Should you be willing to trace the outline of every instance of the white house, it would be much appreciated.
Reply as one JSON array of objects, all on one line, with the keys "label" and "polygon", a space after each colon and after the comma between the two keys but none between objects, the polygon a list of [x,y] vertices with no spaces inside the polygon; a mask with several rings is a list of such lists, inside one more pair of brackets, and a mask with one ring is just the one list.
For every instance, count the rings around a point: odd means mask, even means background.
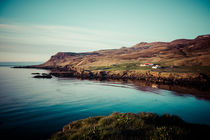
[{"label": "white house", "polygon": [[161,66],[159,65],[156,65],[151,67],[154,69],[161,68]]}]

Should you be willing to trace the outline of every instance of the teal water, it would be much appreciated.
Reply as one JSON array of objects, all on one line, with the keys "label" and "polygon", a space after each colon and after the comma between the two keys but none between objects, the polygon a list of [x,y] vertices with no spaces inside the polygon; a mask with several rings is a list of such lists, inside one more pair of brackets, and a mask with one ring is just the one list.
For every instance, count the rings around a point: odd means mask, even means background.
[{"label": "teal water", "polygon": [[193,123],[206,124],[210,125],[210,101],[196,98],[192,95],[182,94],[171,91],[149,87],[137,87],[131,83],[129,84],[123,84],[119,82],[98,81],[82,80],[71,78],[58,78],[54,77],[51,79],[36,79],[32,77],[31,73],[42,72],[46,73],[49,71],[34,69],[17,69],[6,67],[0,67],[0,136],[2,137],[24,139],[44,139],[48,137],[53,133],[59,130],[61,130],[64,125],[72,121],[93,116],[104,115],[108,115],[113,112],[132,112],[136,113],[144,111],[145,112],[151,112],[161,114],[168,113],[180,116],[184,120]]},{"label": "teal water", "polygon": [[11,66],[21,66],[34,65],[42,64],[42,62],[0,62],[0,67]]}]

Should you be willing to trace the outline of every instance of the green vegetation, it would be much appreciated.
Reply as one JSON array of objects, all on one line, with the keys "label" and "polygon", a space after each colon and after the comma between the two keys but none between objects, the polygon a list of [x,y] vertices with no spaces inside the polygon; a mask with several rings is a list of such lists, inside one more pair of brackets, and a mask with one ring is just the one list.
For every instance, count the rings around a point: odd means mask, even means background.
[{"label": "green vegetation", "polygon": [[124,63],[122,64],[116,64],[109,66],[99,66],[89,67],[89,70],[102,70],[106,71],[119,70],[150,70],[151,68],[151,66],[143,67],[140,66],[140,63]]},{"label": "green vegetation", "polygon": [[189,72],[194,73],[210,73],[210,66],[175,66],[172,68],[171,68],[168,66],[162,68],[160,69],[156,69],[152,71],[163,72],[172,72],[185,73]]},{"label": "green vegetation", "polygon": [[[162,68],[154,69],[152,69],[152,66],[140,66],[140,63],[124,63],[122,64],[116,64],[109,66],[99,66],[89,67],[88,71],[89,70],[101,70],[106,71],[123,70],[127,70],[125,71],[134,70],[149,70],[159,72],[172,72],[185,73],[189,72],[194,73],[210,73],[210,66],[175,66],[172,68],[169,66],[165,66],[164,64]],[[158,63],[158,64],[162,66],[161,63]]]},{"label": "green vegetation", "polygon": [[149,113],[142,113],[138,114],[128,113],[113,113],[112,115],[106,116],[92,117],[85,119],[72,122],[64,127],[62,132],[59,132],[53,135],[49,140],[83,140],[81,139],[90,140],[104,139],[113,140],[128,140],[130,139],[135,140],[139,139],[146,140],[170,140],[177,139],[181,140],[192,139],[209,139],[210,130],[210,126],[206,126],[191,124],[186,123],[177,116],[173,116],[166,114],[162,116],[159,116],[155,114]]}]

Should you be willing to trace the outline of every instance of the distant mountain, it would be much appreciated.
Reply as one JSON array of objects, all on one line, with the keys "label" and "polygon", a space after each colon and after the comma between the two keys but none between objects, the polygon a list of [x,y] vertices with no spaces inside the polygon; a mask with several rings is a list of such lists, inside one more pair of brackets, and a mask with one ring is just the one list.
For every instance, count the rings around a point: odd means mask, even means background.
[{"label": "distant mountain", "polygon": [[48,68],[59,67],[67,67],[83,68],[87,68],[91,66],[110,66],[116,64],[129,63],[133,62],[144,63],[155,63],[160,64],[164,66],[171,66],[169,65],[178,66],[192,66],[196,65],[201,66],[210,66],[210,35],[204,35],[196,37],[195,39],[181,39],[175,40],[171,42],[151,42],[153,43],[142,42],[131,47],[127,48],[128,47],[123,47],[119,49],[102,50],[90,52],[82,53],[64,52],[60,52],[53,56],[48,61],[43,64],[36,66],[39,67],[44,67]]}]

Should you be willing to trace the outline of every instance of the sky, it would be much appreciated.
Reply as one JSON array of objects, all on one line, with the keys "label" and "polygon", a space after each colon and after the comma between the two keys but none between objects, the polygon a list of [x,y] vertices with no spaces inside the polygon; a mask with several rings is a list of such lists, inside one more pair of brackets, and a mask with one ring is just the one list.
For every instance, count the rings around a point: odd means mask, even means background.
[{"label": "sky", "polygon": [[84,52],[105,49],[115,49],[123,47],[130,47],[140,42],[169,41],[182,38],[192,39],[199,35],[210,34],[210,0],[0,0],[0,62],[29,61],[27,62],[33,61],[42,62],[47,61],[50,57],[58,52]]}]

